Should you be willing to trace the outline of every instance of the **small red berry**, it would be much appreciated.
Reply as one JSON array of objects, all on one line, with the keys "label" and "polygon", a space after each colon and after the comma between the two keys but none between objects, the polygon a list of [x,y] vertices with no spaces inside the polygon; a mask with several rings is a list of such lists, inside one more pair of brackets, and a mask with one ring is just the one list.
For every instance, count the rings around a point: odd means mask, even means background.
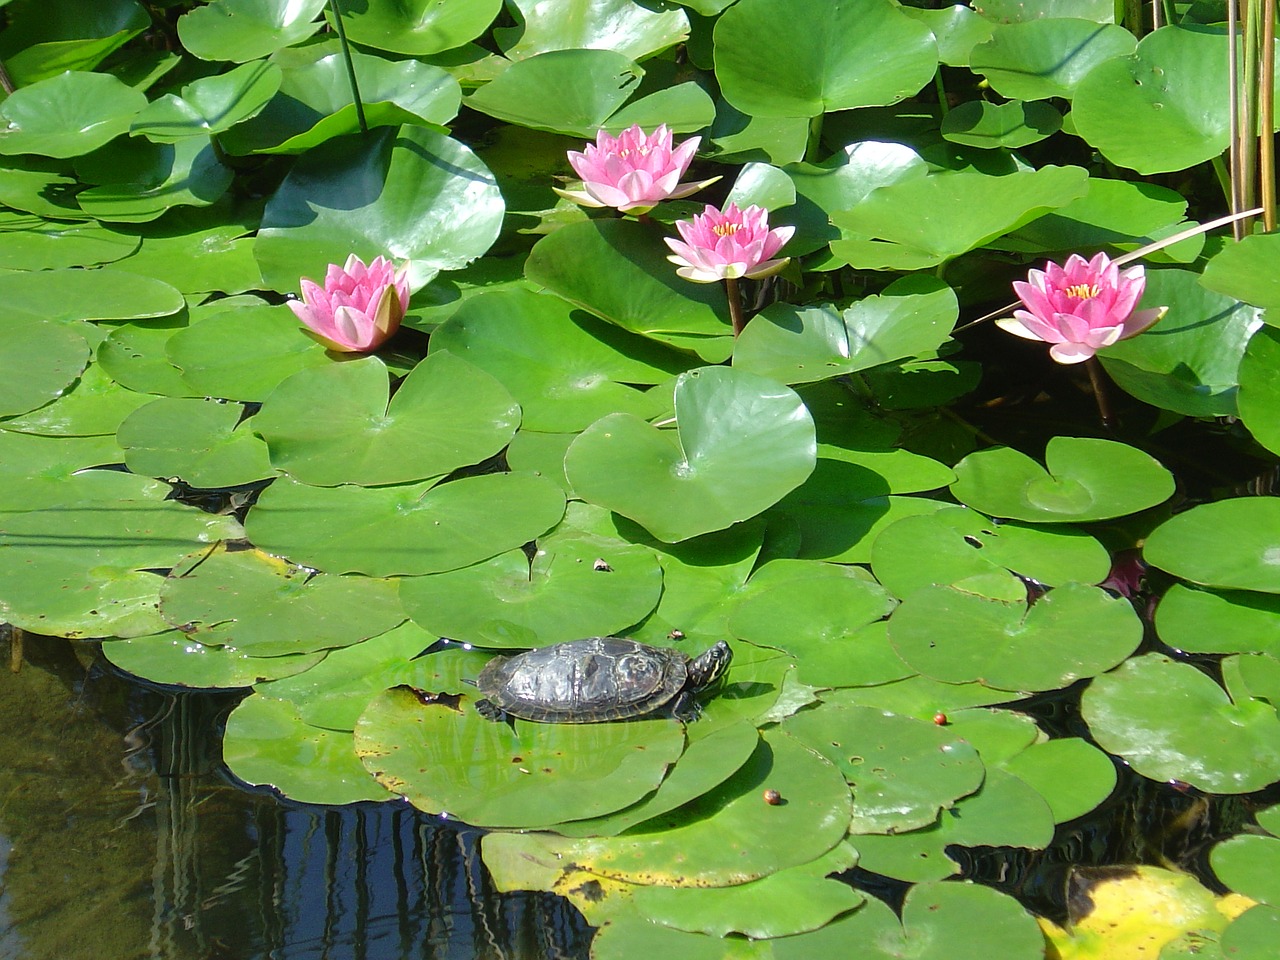
[{"label": "small red berry", "polygon": [[946,714],[942,712],[939,712],[934,714],[933,721],[937,726],[944,726],[948,724],[948,718]]}]

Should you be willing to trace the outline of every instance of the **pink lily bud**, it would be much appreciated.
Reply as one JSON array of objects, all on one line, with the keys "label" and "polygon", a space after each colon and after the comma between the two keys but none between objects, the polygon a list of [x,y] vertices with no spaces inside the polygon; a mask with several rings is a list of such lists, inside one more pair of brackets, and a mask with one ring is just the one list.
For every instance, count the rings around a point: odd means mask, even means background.
[{"label": "pink lily bud", "polygon": [[698,282],[710,282],[743,277],[760,279],[778,272],[789,262],[789,258],[771,259],[794,234],[795,226],[783,226],[769,230],[767,211],[754,205],[742,211],[731,201],[722,211],[710,205],[690,221],[679,221],[675,224],[684,242],[664,237],[673,254],[666,259],[679,266],[677,273],[686,279]]},{"label": "pink lily bud", "polygon": [[407,268],[396,270],[392,262],[380,256],[367,265],[353,253],[342,267],[330,263],[323,288],[307,278],[301,279],[302,301],[291,300],[287,303],[297,317],[330,349],[341,352],[366,352],[374,350],[394,334],[400,325],[409,301]]},{"label": "pink lily bud", "polygon": [[665,199],[685,197],[720,178],[692,183],[678,183],[687,169],[700,142],[700,137],[692,137],[673,150],[671,132],[664,123],[648,136],[637,123],[615,137],[602,130],[598,132],[595,145],[587,144],[583,152],[569,151],[567,155],[570,164],[583,182],[580,190],[555,189],[558,194],[587,207],[612,207],[626,213],[643,214]]},{"label": "pink lily bud", "polygon": [[1030,269],[1027,282],[1015,281],[1012,286],[1026,309],[1014,311],[1013,317],[997,320],[997,325],[1016,336],[1051,343],[1050,356],[1059,363],[1077,363],[1092,357],[1098,349],[1137,335],[1159,320],[1167,310],[1167,306],[1134,312],[1145,290],[1145,272],[1141,265],[1122,271],[1101,251],[1088,261],[1076,254],[1071,255],[1063,266],[1048,262],[1045,271]]}]

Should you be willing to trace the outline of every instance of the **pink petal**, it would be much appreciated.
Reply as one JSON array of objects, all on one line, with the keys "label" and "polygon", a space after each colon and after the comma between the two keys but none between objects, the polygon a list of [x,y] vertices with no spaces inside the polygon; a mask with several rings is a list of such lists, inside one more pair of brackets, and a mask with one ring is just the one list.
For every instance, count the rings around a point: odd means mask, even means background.
[{"label": "pink petal", "polygon": [[1119,339],[1125,339],[1135,336],[1147,329],[1161,319],[1167,311],[1168,307],[1159,307],[1138,311],[1131,315],[1122,325],[1122,332]]},{"label": "pink petal", "polygon": [[1095,349],[1084,344],[1074,343],[1061,343],[1053,345],[1050,349],[1050,355],[1055,361],[1065,364],[1072,364],[1081,362],[1088,359],[1094,355]]}]

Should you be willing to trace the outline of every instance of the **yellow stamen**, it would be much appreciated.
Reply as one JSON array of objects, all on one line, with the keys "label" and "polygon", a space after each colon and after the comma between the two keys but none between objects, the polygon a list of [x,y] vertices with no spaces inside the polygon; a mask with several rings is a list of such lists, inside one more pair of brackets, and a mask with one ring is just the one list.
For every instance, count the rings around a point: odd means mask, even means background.
[{"label": "yellow stamen", "polygon": [[712,227],[713,232],[719,237],[732,236],[743,224],[735,223],[724,223]]},{"label": "yellow stamen", "polygon": [[1076,284],[1066,288],[1065,293],[1070,298],[1082,300],[1098,297],[1099,289],[1097,284]]}]

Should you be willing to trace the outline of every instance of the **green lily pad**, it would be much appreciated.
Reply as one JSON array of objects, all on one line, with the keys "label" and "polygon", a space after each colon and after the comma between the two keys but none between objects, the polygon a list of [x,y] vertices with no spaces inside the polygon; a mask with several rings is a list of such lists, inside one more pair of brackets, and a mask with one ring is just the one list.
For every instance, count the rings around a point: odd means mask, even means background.
[{"label": "green lily pad", "polygon": [[1142,305],[1149,307],[1169,306],[1168,315],[1141,336],[1114,344],[1098,354],[1105,369],[1125,391],[1151,404],[1191,416],[1235,416],[1239,368],[1251,337],[1263,318],[1263,310],[1205,289],[1194,271],[1163,269],[1147,271],[1147,286]]},{"label": "green lily pad", "polygon": [[1235,836],[1215,845],[1210,855],[1210,863],[1219,880],[1233,891],[1264,903],[1274,905],[1280,902],[1280,840],[1272,836],[1246,835]]},{"label": "green lily pad", "polygon": [[31,411],[57,398],[79,377],[89,360],[89,349],[84,337],[74,324],[6,311],[0,319],[0,338],[4,343],[4,350],[0,354],[0,416],[6,417]]},{"label": "green lily pad", "polygon": [[167,143],[193,136],[206,136],[223,132],[259,113],[279,89],[282,75],[278,65],[264,61],[256,61],[244,64],[220,75],[202,78],[183,87],[180,94],[167,94],[152,102],[134,118],[130,130],[131,135],[143,135],[154,142]]},{"label": "green lily pad", "polygon": [[84,371],[74,387],[49,404],[4,422],[5,429],[49,436],[88,436],[114,434],[122,422],[137,409],[151,402],[152,397],[121,387],[108,377],[97,364],[91,364]]},{"label": "green lily pad", "polygon": [[161,613],[172,625],[181,625],[189,638],[207,647],[226,646],[256,657],[282,656],[348,646],[384,632],[404,620],[394,582],[364,577],[340,577],[316,573],[255,550],[228,551],[224,548],[196,553],[172,569],[161,595]]},{"label": "green lily pad", "polygon": [[1054,836],[1054,816],[1045,799],[1024,781],[998,768],[988,768],[981,790],[960,800],[952,807],[942,812],[937,823],[921,829],[895,834],[859,834],[852,841],[859,850],[861,868],[905,881],[918,883],[947,878],[960,872],[960,865],[946,854],[946,847],[953,845],[964,847],[998,846],[1044,849]]},{"label": "green lily pad", "polygon": [[835,704],[853,704],[871,706],[902,716],[910,716],[923,720],[931,720],[940,712],[947,714],[969,708],[985,706],[1019,699],[1006,691],[999,691],[975,682],[958,684],[946,683],[913,673],[907,677],[873,685],[853,685],[821,694],[823,701]]},{"label": "green lily pad", "polygon": [[818,458],[813,472],[806,481],[771,510],[769,515],[789,525],[801,538],[797,556],[805,559],[867,564],[871,560],[873,544],[881,532],[894,522],[905,517],[931,513],[950,504],[920,497],[892,496],[890,480],[870,466],[847,460],[838,452]]},{"label": "green lily pad", "polygon": [[581,430],[608,413],[625,412],[644,417],[654,402],[629,384],[656,384],[688,367],[683,358],[586,315],[559,298],[516,289],[471,297],[432,334],[431,351],[446,350],[475,364],[501,381],[521,404],[523,429],[550,432]]},{"label": "green lily pad", "polygon": [[[302,153],[326,141],[360,131],[359,118],[353,101],[345,57],[323,45],[305,48],[286,63],[278,92],[257,115],[221,135],[219,141],[229,153]],[[412,60],[394,62],[353,51],[351,60],[359,81],[365,124],[370,128],[422,122],[445,125],[456,116],[462,98],[459,83],[442,68]]]},{"label": "green lily pad", "polygon": [[1075,131],[1113,163],[1147,174],[1184,169],[1220,155],[1226,149],[1229,136],[1228,104],[1211,92],[1228,84],[1228,52],[1223,29],[1193,25],[1167,25],[1148,34],[1138,44],[1134,55],[1102,61],[1076,85],[1072,116]]},{"label": "green lily pad", "polygon": [[941,131],[944,139],[954,143],[988,149],[1016,149],[1044,140],[1062,128],[1062,115],[1050,105],[1038,102],[1011,101],[1003,104],[994,104],[984,101],[967,101],[949,112],[942,122]]},{"label": "green lily pad", "polygon": [[401,383],[389,402],[390,382],[386,365],[375,357],[305,369],[286,379],[271,393],[253,420],[253,428],[268,441],[272,464],[302,482],[323,487],[347,483],[367,485],[401,483],[446,475],[460,466],[476,463],[500,451],[515,433],[520,409],[507,391],[492,376],[447,352],[439,351],[419,363]]},{"label": "green lily pad", "polygon": [[916,269],[936,265],[982,245],[1084,195],[1088,177],[1082,168],[1070,166],[1048,166],[995,177],[975,170],[947,171],[909,179],[878,188],[850,210],[832,213],[832,220],[842,231],[843,239],[831,242],[832,254],[861,269]]},{"label": "green lily pad", "polygon": [[631,895],[638,911],[656,923],[682,930],[719,936],[735,933],[758,939],[787,937],[817,929],[863,903],[867,896],[840,880],[830,879],[828,875],[851,869],[857,862],[857,853],[849,843],[842,843],[818,859],[745,884],[697,889],[681,889],[658,886],[637,886]]},{"label": "green lily pad", "polygon": [[326,730],[303,723],[292,703],[272,699],[255,693],[243,700],[227,718],[222,751],[223,759],[231,773],[246,783],[272,786],[294,801],[332,805],[392,799],[392,795],[368,775],[355,754],[352,736],[349,732]]},{"label": "green lily pad", "polygon": [[567,820],[608,813],[627,806],[655,788],[668,767],[684,749],[683,725],[673,719],[634,720],[626,723],[574,724],[542,724],[516,720],[515,729],[480,717],[467,697],[425,703],[412,689],[397,686],[373,700],[356,725],[357,750],[365,766],[378,781],[428,813],[446,813],[472,825],[496,827],[545,827]]},{"label": "green lily pad", "polygon": [[0,215],[0,268],[7,270],[46,270],[80,266],[88,266],[117,261],[132,254],[140,244],[137,238],[118,232],[98,223],[80,223],[49,221],[32,215],[11,211]]},{"label": "green lily pad", "polygon": [[12,92],[0,105],[0,154],[33,154],[63,158],[85,155],[127,131],[132,120],[147,105],[146,96],[109,74],[67,71]]},{"label": "green lily pad", "polygon": [[1236,243],[1228,244],[1206,264],[1201,282],[1209,289],[1260,307],[1280,307],[1280,283],[1270,268],[1280,248],[1280,234],[1256,234],[1244,238]]},{"label": "green lily pad", "polygon": [[[1056,436],[1050,440],[1045,451],[1046,469],[1013,448],[997,447],[972,453],[955,466],[957,479],[950,489],[959,501],[990,515],[1034,522],[1080,522],[1108,519],[1138,512],[1163,502],[1174,492],[1174,479],[1158,462],[1140,450],[1114,441]],[[1124,477],[1123,485],[1116,482],[1116,477]]]},{"label": "green lily pad", "polygon": [[1055,823],[1064,823],[1082,816],[1094,810],[1113,793],[1117,782],[1116,766],[1113,759],[1095,746],[1080,738],[1059,738],[1036,743],[1000,764],[1002,768],[1030,785],[1049,804]]},{"label": "green lily pad", "polygon": [[1233,702],[1215,681],[1195,667],[1153,653],[1130,660],[1109,674],[1096,678],[1083,695],[1081,710],[1093,736],[1102,748],[1125,759],[1137,772],[1157,781],[1180,780],[1207,792],[1232,794],[1253,792],[1280,778],[1280,720],[1269,703],[1245,697]]},{"label": "green lily pad", "polygon": [[[717,887],[746,883],[819,858],[842,840],[849,821],[850,795],[848,786],[832,764],[796,740],[779,731],[767,731],[748,764],[718,788],[650,823],[645,831],[610,837],[573,840],[533,834],[490,835],[484,842],[484,860],[495,874],[511,871],[504,863],[514,858],[541,865],[551,877],[569,881],[608,877],[641,884],[688,887]],[[776,788],[786,802],[772,806],[761,799],[763,789]]]},{"label": "green lily pad", "polygon": [[626,220],[593,220],[567,225],[539,241],[529,255],[525,268],[527,278],[591,313],[632,332],[693,352],[708,362],[717,363],[727,359],[732,349],[727,301],[720,284],[692,284],[677,276],[674,267],[665,259],[667,251],[654,227]]},{"label": "green lily pad", "polygon": [[557,825],[556,832],[573,837],[617,836],[630,828],[672,811],[711,791],[735,774],[751,759],[759,744],[759,734],[753,721],[741,720],[721,725],[711,725],[709,734],[703,717],[695,726],[686,728],[689,741],[684,752],[655,791],[636,803],[612,814]]},{"label": "green lily pad", "polygon": [[[1108,248],[1127,252],[1191,225],[1184,219],[1187,208],[1187,199],[1175,191],[1149,183],[1109,179],[1091,176],[1085,195],[991,242],[991,247],[1035,255],[1052,252],[1062,254],[1082,249]],[[1203,247],[1203,235],[1180,241],[1151,256],[1167,255],[1172,259],[1188,262],[1196,259]],[[1173,306],[1177,303],[1165,297],[1157,299],[1164,288],[1162,281],[1173,279],[1177,272],[1148,270],[1146,274],[1148,298],[1152,303]],[[1138,341],[1125,341],[1128,347]]]},{"label": "green lily pad", "polygon": [[359,717],[371,701],[389,687],[405,684],[416,689],[456,695],[474,690],[473,682],[490,655],[460,644],[442,644],[440,649],[423,654],[439,640],[409,621],[381,634],[352,645],[327,651],[323,661],[308,670],[256,686],[263,695],[293,702],[306,723],[329,729],[353,731]]},{"label": "green lily pad", "polygon": [[844,706],[824,703],[790,717],[783,728],[834,762],[853,787],[854,802],[851,832],[857,834],[901,832],[933,824],[942,810],[979,789],[985,778],[985,767],[973,746],[935,723],[890,714],[872,707]]},{"label": "green lily pad", "polygon": [[251,540],[259,547],[311,567],[333,573],[359,572],[370,576],[419,575],[457,569],[498,555],[536,538],[556,524],[564,513],[564,495],[553,481],[535,475],[508,473],[469,477],[433,487],[431,483],[374,488],[353,486],[313,487],[281,478],[263,493],[248,516],[247,529]]},{"label": "green lily pad", "polygon": [[903,12],[925,23],[933,33],[937,44],[941,63],[951,66],[968,67],[972,48],[990,38],[994,25],[967,5],[955,4],[938,10],[904,7]]},{"label": "green lily pad", "polygon": [[1280,374],[1275,367],[1280,353],[1280,329],[1268,326],[1257,329],[1250,339],[1241,360],[1239,369],[1240,387],[1237,400],[1240,416],[1257,441],[1273,452],[1280,452]]},{"label": "green lily pad", "polygon": [[310,670],[324,660],[325,652],[269,657],[254,657],[231,647],[207,647],[189,639],[178,629],[162,633],[125,639],[111,639],[102,644],[103,655],[113,664],[123,670],[156,683],[192,689],[224,689],[251,686],[260,682],[290,676]]},{"label": "green lily pad", "polygon": [[1224,956],[1237,960],[1266,960],[1280,934],[1280,910],[1270,905],[1259,905],[1251,908],[1237,918],[1222,932],[1220,941]]},{"label": "green lily pad", "polygon": [[13,209],[41,216],[73,221],[91,219],[79,207],[75,200],[76,193],[82,188],[78,180],[68,175],[64,163],[39,156],[27,155],[10,157],[0,169],[0,201]]},{"label": "green lily pad", "polygon": [[772,304],[754,318],[734,343],[734,366],[788,383],[813,382],[934,351],[948,336],[959,312],[953,289],[933,277],[909,277],[894,282],[881,294],[863,298],[842,313],[827,305],[798,308],[784,304]]},{"label": "green lily pad", "polygon": [[1217,591],[1196,589],[1176,582],[1165,593],[1156,609],[1155,624],[1161,639],[1176,650],[1203,653],[1280,653],[1280,596],[1274,593],[1257,593],[1242,591]]},{"label": "green lily pad", "polygon": [[872,566],[878,580],[898,597],[905,597],[919,589],[935,584],[953,584],[968,577],[998,569],[1007,570],[1050,586],[1072,581],[1097,584],[1107,576],[1111,563],[1109,554],[1097,540],[1079,531],[1061,527],[1042,529],[1011,523],[998,525],[971,510],[946,508],[928,515],[901,519],[886,529],[872,544]]},{"label": "green lily pad", "polygon": [[1242,497],[1201,505],[1169,519],[1150,534],[1144,545],[1144,557],[1148,562],[1184,579],[1204,585],[1231,589],[1256,590],[1273,594],[1280,593],[1280,574],[1277,570],[1277,559],[1280,555],[1280,501],[1265,497]]},{"label": "green lily pad", "polygon": [[188,325],[187,316],[176,316],[145,323],[133,323],[116,326],[99,345],[96,359],[103,372],[118,384],[136,392],[157,395],[184,397],[204,396],[183,381],[180,371],[169,360],[165,351],[167,342],[174,332]]},{"label": "green lily pad", "polygon": [[315,33],[323,24],[316,18],[325,5],[325,0],[215,0],[209,3],[189,10],[180,17],[177,24],[178,35],[185,50],[198,57],[208,60],[226,60],[242,63],[268,56],[278,50],[301,42]]},{"label": "green lily pad", "polygon": [[569,447],[564,466],[574,489],[582,498],[632,518],[661,540],[674,543],[750,518],[800,484],[814,468],[816,444],[811,417],[798,396],[784,386],[757,375],[722,367],[706,367],[680,374],[675,389],[677,431],[665,433],[629,414],[613,414],[593,424]]},{"label": "green lily pad", "polygon": [[268,458],[266,445],[254,435],[250,421],[242,422],[243,406],[196,398],[163,398],[140,407],[122,421],[117,431],[118,442],[126,449],[125,464],[136,474],[158,477],[178,477],[196,488],[225,488],[268,478],[276,474]]},{"label": "green lily pad", "polygon": [[585,138],[594,138],[596,132],[635,92],[644,71],[624,54],[604,49],[567,49],[547,52],[514,62],[496,78],[465,99],[467,107],[498,119],[524,127]]},{"label": "green lily pad", "polygon": [[882,685],[914,675],[914,671],[899,657],[889,641],[886,621],[878,621],[854,631],[840,641],[826,644],[811,651],[797,663],[796,679],[816,689]]},{"label": "green lily pad", "polygon": [[963,590],[964,583],[953,586],[931,586],[914,591],[895,611],[889,623],[890,637],[900,656],[912,667],[929,677],[951,683],[975,681],[1006,690],[1049,690],[1062,688],[1082,677],[1095,676],[1123,661],[1142,641],[1142,625],[1127,600],[1112,597],[1100,589],[1070,582],[1049,592],[1028,608],[1023,602],[996,599]]},{"label": "green lily pad", "polygon": [[442,270],[459,268],[485,251],[499,234],[504,202],[491,174],[466,146],[430,129],[407,125],[401,128],[377,130],[357,140],[338,138],[313,149],[300,159],[267,204],[255,249],[265,283],[277,290],[295,289],[300,276],[321,276],[327,263],[343,263],[353,251],[367,261],[380,254],[408,266],[411,286],[420,287]]},{"label": "green lily pad", "polygon": [[169,284],[106,267],[91,270],[73,269],[6,273],[0,275],[0,297],[6,305],[6,311],[61,320],[129,320],[168,316],[184,309],[185,302],[181,294]]},{"label": "green lily pad", "polygon": [[516,0],[514,4],[522,24],[521,28],[495,30],[494,34],[506,58],[516,60],[552,50],[583,48],[610,49],[636,60],[641,60],[667,49],[688,38],[690,21],[682,9],[671,7],[650,9],[629,0]]},{"label": "green lily pad", "polygon": [[197,323],[178,330],[165,340],[165,352],[170,363],[179,370],[182,379],[193,391],[202,395],[241,401],[262,401],[286,378],[309,367],[330,366],[332,362],[323,346],[302,332],[294,315],[284,307],[259,304],[237,307],[217,312]]},{"label": "green lily pad", "polygon": [[123,452],[110,436],[73,437],[50,437],[0,430],[0,512],[23,512],[70,501],[101,499],[163,499],[169,489],[168,485],[113,470],[92,470],[87,468],[118,463],[123,457]]},{"label": "green lily pad", "polygon": [[553,534],[541,539],[532,560],[519,548],[482,563],[434,576],[402,579],[400,591],[407,612],[419,625],[437,634],[489,647],[523,647],[542,646],[589,636],[611,635],[643,619],[657,604],[662,588],[662,569],[648,548],[606,538]]},{"label": "green lily pad", "polygon": [[176,206],[209,206],[223,197],[235,174],[223,163],[213,144],[205,135],[181,138],[174,143],[154,143],[141,138],[114,141],[77,163],[78,173],[95,184],[76,195],[81,208],[99,219],[124,222],[147,222],[156,219]]},{"label": "green lily pad", "polygon": [[990,39],[971,49],[969,66],[976,73],[982,74],[998,93],[1011,99],[1038,100],[1054,97],[1072,98],[1078,84],[1101,62],[1117,57],[1126,57],[1134,53],[1137,43],[1134,35],[1122,26],[1067,16],[1000,24],[993,27]]},{"label": "green lily pad", "polygon": [[92,70],[111,53],[152,24],[146,9],[134,0],[72,0],[55,6],[36,0],[16,0],[6,4],[6,27],[0,45],[0,56],[16,87],[24,87],[67,70]]},{"label": "green lily pad", "polygon": [[896,103],[919,91],[932,77],[939,59],[930,29],[886,0],[741,0],[720,16],[715,28],[715,67],[725,98],[741,112],[762,117],[811,117],[839,110]]},{"label": "green lily pad", "polygon": [[[729,629],[739,638],[758,645],[774,647],[802,660],[830,645],[844,646],[858,629],[887,615],[896,603],[878,584],[850,574],[790,579],[759,591],[747,591],[729,617]],[[832,565],[805,563],[816,572]],[[847,568],[835,567],[843,574]]]},{"label": "green lily pad", "polygon": [[353,41],[377,49],[415,56],[421,56],[457,48],[481,35],[501,9],[501,0],[368,0],[364,4],[341,8],[347,31]]}]

